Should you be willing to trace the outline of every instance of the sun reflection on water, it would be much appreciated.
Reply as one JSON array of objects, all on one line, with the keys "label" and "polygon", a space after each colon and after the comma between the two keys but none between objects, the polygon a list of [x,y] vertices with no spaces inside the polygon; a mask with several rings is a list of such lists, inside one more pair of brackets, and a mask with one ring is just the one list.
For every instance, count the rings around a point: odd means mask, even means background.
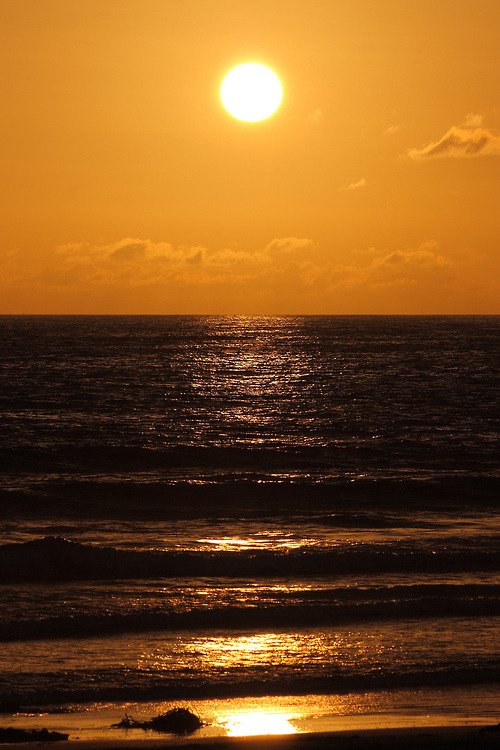
[{"label": "sun reflection on water", "polygon": [[229,715],[218,717],[218,721],[225,729],[228,736],[283,735],[297,733],[298,731],[290,721],[294,718],[294,714],[268,711],[250,711],[242,711]]},{"label": "sun reflection on water", "polygon": [[[230,668],[238,665],[255,666],[259,664],[272,664],[277,653],[281,653],[284,638],[282,634],[270,633],[263,633],[254,635],[245,635],[234,637],[216,637],[200,640],[196,645],[199,653],[205,656],[214,667],[221,667]],[[290,651],[290,644],[287,645]]]},{"label": "sun reflection on water", "polygon": [[227,536],[216,538],[209,537],[199,539],[198,543],[202,545],[209,545],[211,550],[216,551],[262,550],[269,550],[298,549],[306,546],[311,547],[319,544],[316,540],[294,538],[292,534],[267,532],[253,535],[247,538],[243,538],[235,536]]}]

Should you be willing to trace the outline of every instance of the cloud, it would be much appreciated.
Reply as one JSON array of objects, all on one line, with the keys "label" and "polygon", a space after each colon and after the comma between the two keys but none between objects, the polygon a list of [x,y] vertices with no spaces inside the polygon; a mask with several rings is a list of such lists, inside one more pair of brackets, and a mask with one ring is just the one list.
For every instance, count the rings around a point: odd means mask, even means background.
[{"label": "cloud", "polygon": [[312,248],[314,244],[311,239],[291,237],[276,239],[267,244],[264,248],[253,251],[249,251],[232,248],[219,250],[206,255],[205,262],[208,268],[226,269],[229,273],[232,269],[238,269],[240,273],[246,269],[250,273],[254,273],[258,266],[263,267],[275,265],[281,265],[288,260],[288,256],[298,253],[302,256],[305,250]]},{"label": "cloud", "polygon": [[165,263],[171,266],[202,262],[206,253],[206,249],[198,246],[181,246],[175,247],[169,243],[161,242],[156,243],[149,240],[127,238],[108,245],[92,245],[88,243],[71,243],[56,247],[56,253],[64,255],[69,262],[76,259],[93,259],[96,263],[104,264],[110,262],[124,266],[128,264],[141,264],[146,266],[152,263]]},{"label": "cloud", "polygon": [[351,191],[366,187],[367,183],[365,178],[362,178],[358,181],[350,184],[346,186],[339,187],[339,191]]},{"label": "cloud", "polygon": [[399,132],[400,128],[398,124],[394,124],[384,130],[386,131],[384,131],[386,135],[394,135]]},{"label": "cloud", "polygon": [[431,240],[422,244],[416,249],[399,249],[389,252],[382,252],[372,248],[363,252],[357,250],[353,251],[361,260],[348,265],[338,265],[328,264],[316,271],[316,281],[325,284],[331,289],[354,288],[375,289],[392,286],[414,286],[419,284],[423,286],[442,282],[451,277],[454,265],[453,261],[439,252],[439,247],[437,241]]},{"label": "cloud", "polygon": [[20,252],[17,257],[1,256],[0,285],[14,300],[22,296],[46,300],[47,306],[58,300],[59,310],[78,303],[84,310],[92,299],[104,309],[131,309],[132,300],[136,310],[166,310],[189,311],[200,305],[210,310],[220,311],[253,309],[268,310],[274,305],[283,310],[328,310],[342,300],[347,309],[355,309],[355,301],[373,309],[391,304],[390,300],[399,300],[400,309],[405,309],[408,300],[443,300],[450,291],[467,282],[468,269],[461,273],[462,261],[455,262],[441,251],[437,242],[430,240],[416,247],[381,250],[372,247],[364,251],[353,250],[350,261],[342,263],[324,255],[311,239],[292,237],[274,239],[259,249],[241,249],[236,246],[212,250],[201,246],[178,246],[146,239],[126,238],[110,244],[74,243],[56,248],[41,258],[27,262],[26,252]]},{"label": "cloud", "polygon": [[425,273],[452,269],[453,262],[448,258],[437,252],[437,243],[430,242],[422,244],[418,249],[397,250],[374,260],[368,269],[372,278],[377,279],[381,277],[388,281],[395,278],[406,278]]},{"label": "cloud", "polygon": [[111,251],[109,257],[114,260],[119,261],[133,261],[145,257],[146,253],[146,248],[144,243],[136,242],[126,242],[126,244],[122,244]]},{"label": "cloud", "polygon": [[483,116],[478,113],[470,113],[466,115],[463,124],[462,122],[462,127],[470,129],[482,127],[483,123]]},{"label": "cloud", "polygon": [[320,122],[324,119],[324,115],[322,110],[318,108],[309,113],[307,117],[307,121],[312,124],[315,124]]},{"label": "cloud", "polygon": [[275,238],[261,249],[245,250],[233,247],[213,251],[201,246],[174,246],[170,243],[128,238],[106,245],[93,245],[89,243],[72,243],[59,247],[39,265],[23,266],[22,258],[4,258],[4,282],[13,284],[55,287],[96,288],[100,287],[131,288],[152,285],[172,285],[191,286],[216,284],[233,285],[275,284],[278,279],[285,279],[293,288],[312,287],[320,289],[402,283],[450,272],[453,265],[451,260],[439,252],[438,243],[431,240],[414,249],[398,249],[385,253],[372,248],[363,251],[353,250],[354,263],[343,265],[318,260],[312,239],[292,237]]},{"label": "cloud", "polygon": [[287,237],[289,238],[276,239],[274,240],[266,246],[264,252],[265,252],[271,255],[282,254],[289,254],[293,252],[300,251],[310,248],[313,244],[312,240],[308,239],[302,239],[294,237]]},{"label": "cloud", "polygon": [[70,243],[56,248],[51,263],[46,263],[44,267],[32,271],[40,281],[58,286],[107,284],[113,286],[127,286],[131,287],[159,283],[202,284],[206,285],[215,281],[227,283],[238,283],[282,267],[295,259],[302,261],[314,244],[311,239],[292,237],[275,238],[263,248],[252,250],[228,248],[212,251],[202,246],[177,246],[164,242],[155,242],[149,239],[125,238],[114,243],[103,245],[93,245],[89,243]]},{"label": "cloud", "polygon": [[451,127],[439,141],[432,142],[419,148],[410,149],[405,155],[411,159],[416,160],[431,158],[470,158],[489,155],[500,156],[500,135],[482,127],[482,115],[468,114],[463,125]]}]

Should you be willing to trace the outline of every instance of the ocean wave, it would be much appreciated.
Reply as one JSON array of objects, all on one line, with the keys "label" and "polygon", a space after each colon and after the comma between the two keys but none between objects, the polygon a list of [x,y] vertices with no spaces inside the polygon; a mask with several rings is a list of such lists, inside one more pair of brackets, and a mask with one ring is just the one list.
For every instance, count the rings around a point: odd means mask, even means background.
[{"label": "ocean wave", "polygon": [[338,470],[335,476],[330,461],[327,466],[299,466],[294,454],[288,464],[277,467],[269,462],[265,452],[256,452],[254,465],[242,470],[229,458],[230,465],[217,467],[212,458],[210,466],[201,467],[195,462],[189,466],[171,465],[162,451],[155,452],[156,467],[138,467],[129,452],[120,452],[122,467],[108,461],[108,450],[103,448],[101,457],[91,461],[89,466],[71,469],[72,455],[87,452],[76,446],[67,455],[57,455],[57,466],[48,466],[26,451],[20,453],[20,467],[1,451],[6,467],[0,477],[0,503],[5,519],[40,518],[87,523],[96,519],[135,520],[147,521],[214,518],[269,518],[286,517],[287,521],[303,523],[305,513],[309,522],[333,528],[383,529],[398,526],[422,526],[422,513],[450,511],[457,517],[475,510],[497,515],[498,478],[464,468],[452,472],[423,470],[410,477],[408,471],[371,471],[369,476],[359,473],[359,463],[348,472]]},{"label": "ocean wave", "polygon": [[140,610],[132,613],[63,615],[31,620],[13,620],[0,623],[0,641],[44,640],[62,638],[88,638],[121,634],[157,631],[219,631],[223,629],[232,631],[292,628],[303,628],[321,626],[329,627],[351,622],[356,623],[377,620],[423,619],[441,617],[492,617],[500,615],[500,598],[484,596],[477,599],[462,597],[423,596],[417,599],[396,599],[380,601],[310,604],[267,604],[263,602],[261,606],[230,606],[175,612]]},{"label": "ocean wave", "polygon": [[417,572],[495,571],[500,567],[500,554],[495,549],[484,549],[477,545],[450,547],[436,545],[431,549],[418,549],[403,545],[375,544],[343,548],[282,550],[212,551],[158,551],[128,550],[69,541],[61,537],[45,537],[31,541],[1,545],[0,550],[0,583],[87,580],[141,579],[169,577],[198,577],[249,578],[350,574],[354,573]]},{"label": "ocean wave", "polygon": [[204,674],[202,679],[169,675],[167,680],[164,675],[133,673],[128,670],[119,668],[95,672],[88,670],[80,670],[54,684],[54,673],[38,674],[23,673],[16,676],[15,695],[21,704],[37,706],[88,702],[168,700],[186,700],[280,695],[337,694],[408,688],[441,687],[475,684],[498,684],[498,664],[486,664],[475,668],[442,665],[436,669],[409,669],[402,672],[379,670],[364,674],[342,674],[336,671],[319,676],[291,674],[273,676],[268,672],[250,678],[244,674],[238,675],[236,679],[227,680],[227,676]]}]

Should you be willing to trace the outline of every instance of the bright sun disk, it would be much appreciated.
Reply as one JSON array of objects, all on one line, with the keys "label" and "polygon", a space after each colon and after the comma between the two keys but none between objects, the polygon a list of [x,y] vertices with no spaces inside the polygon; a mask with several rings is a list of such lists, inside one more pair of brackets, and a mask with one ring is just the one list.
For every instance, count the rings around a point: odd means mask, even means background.
[{"label": "bright sun disk", "polygon": [[245,63],[234,68],[226,76],[223,81],[220,92],[221,98],[224,106],[229,113],[238,119],[249,122],[253,122],[265,119],[274,113],[279,106],[282,98],[282,88],[279,79],[274,72],[264,65],[253,63]]}]

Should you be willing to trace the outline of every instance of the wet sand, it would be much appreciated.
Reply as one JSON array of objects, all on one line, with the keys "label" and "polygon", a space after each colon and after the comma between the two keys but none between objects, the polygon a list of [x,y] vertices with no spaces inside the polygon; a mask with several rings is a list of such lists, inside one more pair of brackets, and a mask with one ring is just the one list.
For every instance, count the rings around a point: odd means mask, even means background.
[{"label": "wet sand", "polygon": [[217,737],[165,739],[165,738],[137,740],[67,741],[56,743],[6,743],[1,745],[2,750],[12,750],[35,745],[51,746],[63,750],[156,750],[163,748],[167,750],[281,750],[325,750],[338,748],[342,750],[395,750],[400,747],[406,750],[429,749],[478,750],[500,748],[500,725],[477,727],[469,727],[423,727],[333,732],[323,733],[273,736],[221,738]]}]

